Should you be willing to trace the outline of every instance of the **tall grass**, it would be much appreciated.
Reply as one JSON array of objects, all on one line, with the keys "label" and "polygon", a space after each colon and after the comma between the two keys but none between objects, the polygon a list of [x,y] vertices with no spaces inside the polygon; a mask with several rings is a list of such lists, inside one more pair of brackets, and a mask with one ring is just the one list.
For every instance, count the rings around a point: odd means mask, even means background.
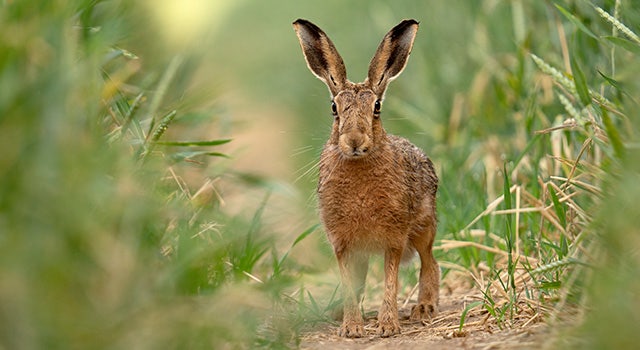
[{"label": "tall grass", "polygon": [[[216,106],[211,105],[208,92],[205,100],[183,94],[196,87],[191,76],[199,64],[197,52],[172,52],[152,37],[156,31],[135,17],[141,5],[115,1],[17,1],[0,5],[0,145],[0,319],[0,347],[9,349],[132,348],[218,348],[232,345],[249,347],[268,336],[258,332],[281,289],[290,284],[296,267],[281,257],[261,223],[267,196],[251,218],[227,216],[219,209],[223,200],[218,187],[220,183],[234,181],[218,147],[231,141],[220,133]],[[264,259],[271,254],[276,260]]]},{"label": "tall grass", "polygon": [[[460,256],[445,256],[472,276],[484,295],[484,307],[501,328],[527,325],[538,318],[554,323],[560,320],[570,323],[586,321],[586,333],[580,333],[579,345],[608,348],[629,346],[636,317],[620,309],[606,314],[623,333],[618,337],[609,337],[613,329],[606,326],[593,333],[600,319],[598,312],[625,282],[631,273],[639,271],[632,252],[613,248],[610,242],[616,239],[633,239],[612,229],[609,213],[628,206],[620,202],[621,193],[608,189],[623,182],[627,191],[636,191],[630,181],[638,175],[629,170],[637,124],[633,112],[638,87],[633,76],[637,71],[637,35],[621,20],[633,4],[615,1],[610,14],[600,6],[588,3],[555,4],[549,7],[548,27],[553,28],[558,40],[558,51],[545,52],[546,59],[540,57],[535,44],[535,29],[531,29],[531,40],[506,68],[510,80],[494,88],[513,98],[506,106],[521,125],[515,125],[515,138],[500,136],[501,146],[491,145],[503,153],[501,161],[483,162],[488,174],[503,161],[503,190],[500,196],[492,195],[489,187],[489,203],[464,229],[451,233],[452,239],[445,237],[438,248],[446,251],[457,250]],[[625,262],[620,271],[614,273],[608,260],[613,256]],[[488,186],[495,186],[498,180],[487,175]],[[624,225],[635,220],[616,217]],[[626,295],[625,300],[636,300],[638,296]],[[551,64],[546,60],[558,60],[558,65]],[[445,191],[445,207],[450,199]],[[629,317],[620,317],[619,312]],[[534,67],[527,64],[530,59]]]}]

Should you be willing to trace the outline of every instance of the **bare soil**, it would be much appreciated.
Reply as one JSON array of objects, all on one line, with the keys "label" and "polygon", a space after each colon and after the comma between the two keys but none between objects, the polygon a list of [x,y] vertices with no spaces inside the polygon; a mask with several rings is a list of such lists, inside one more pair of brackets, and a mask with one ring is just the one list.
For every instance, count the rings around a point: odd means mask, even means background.
[{"label": "bare soil", "polygon": [[441,290],[439,312],[431,321],[413,322],[409,320],[410,309],[415,300],[411,300],[407,303],[403,300],[399,300],[399,310],[402,334],[387,338],[381,338],[376,333],[376,312],[372,310],[365,310],[365,326],[366,336],[358,339],[346,339],[338,336],[338,327],[333,325],[325,325],[304,334],[300,348],[305,349],[460,349],[526,349],[543,347],[549,332],[542,320],[541,314],[534,311],[520,313],[511,317],[504,317],[509,320],[500,323],[480,306],[470,309],[466,315],[464,325],[460,331],[460,320],[464,309],[471,303],[482,300],[482,296],[477,289],[458,287],[454,289],[446,284]]}]

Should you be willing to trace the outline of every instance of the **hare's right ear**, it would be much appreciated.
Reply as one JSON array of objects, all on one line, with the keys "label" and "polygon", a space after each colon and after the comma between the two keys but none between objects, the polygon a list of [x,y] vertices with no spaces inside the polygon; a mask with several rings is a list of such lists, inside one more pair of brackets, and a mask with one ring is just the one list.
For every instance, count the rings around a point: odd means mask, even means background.
[{"label": "hare's right ear", "polygon": [[306,20],[298,19],[293,24],[309,69],[320,79],[325,82],[334,97],[344,86],[347,81],[346,69],[342,59],[332,42],[322,30],[314,24]]}]

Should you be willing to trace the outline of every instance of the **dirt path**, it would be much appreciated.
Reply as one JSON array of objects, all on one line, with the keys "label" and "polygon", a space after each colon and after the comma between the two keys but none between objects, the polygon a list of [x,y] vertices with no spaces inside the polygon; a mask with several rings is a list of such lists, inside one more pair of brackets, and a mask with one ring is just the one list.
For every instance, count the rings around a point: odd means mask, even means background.
[{"label": "dirt path", "polygon": [[481,299],[479,293],[470,289],[460,288],[455,290],[445,287],[441,292],[439,314],[430,322],[417,323],[409,321],[409,313],[412,302],[402,308],[404,301],[399,301],[402,334],[389,338],[381,338],[375,334],[376,323],[375,312],[367,310],[365,330],[368,334],[362,339],[346,339],[337,337],[337,326],[326,325],[303,335],[301,349],[394,349],[398,350],[415,349],[517,349],[539,348],[543,345],[547,331],[536,312],[517,314],[512,320],[499,326],[486,310],[479,307],[472,309],[467,313],[464,327],[459,331],[461,314],[467,305]]}]

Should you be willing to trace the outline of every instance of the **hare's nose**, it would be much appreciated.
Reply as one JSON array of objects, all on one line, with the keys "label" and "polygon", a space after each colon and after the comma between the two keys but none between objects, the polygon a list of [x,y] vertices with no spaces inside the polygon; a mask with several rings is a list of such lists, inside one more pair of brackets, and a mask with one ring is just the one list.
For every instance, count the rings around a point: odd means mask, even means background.
[{"label": "hare's nose", "polygon": [[358,137],[354,137],[350,138],[350,145],[353,149],[354,151],[358,149],[362,144],[363,142],[363,138],[359,136]]},{"label": "hare's nose", "polygon": [[367,153],[370,147],[368,136],[366,134],[362,133],[355,132],[355,133],[344,134],[340,136],[340,147],[345,155],[354,156],[359,156]]}]

